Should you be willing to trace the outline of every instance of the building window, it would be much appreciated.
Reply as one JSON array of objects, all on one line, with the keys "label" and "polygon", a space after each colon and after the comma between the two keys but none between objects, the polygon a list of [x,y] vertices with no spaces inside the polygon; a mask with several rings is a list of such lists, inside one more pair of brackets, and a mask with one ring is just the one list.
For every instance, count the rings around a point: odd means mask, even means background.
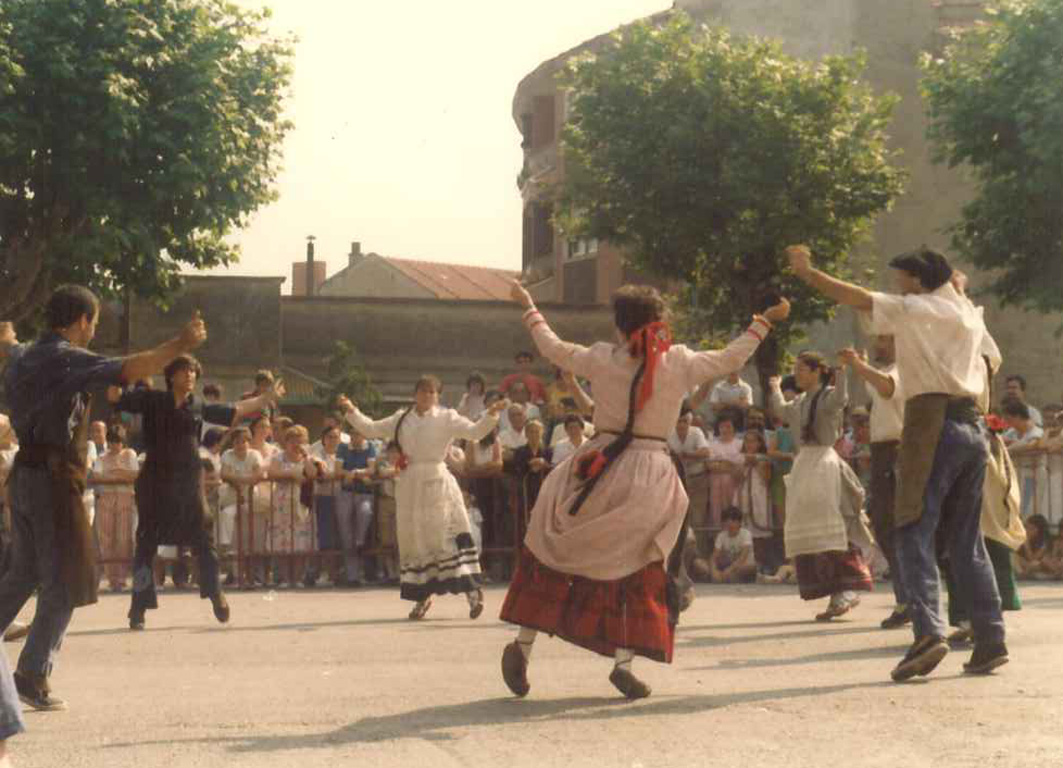
[{"label": "building window", "polygon": [[568,241],[568,251],[567,256],[568,260],[575,260],[595,257],[598,252],[599,242],[597,238],[580,238]]}]

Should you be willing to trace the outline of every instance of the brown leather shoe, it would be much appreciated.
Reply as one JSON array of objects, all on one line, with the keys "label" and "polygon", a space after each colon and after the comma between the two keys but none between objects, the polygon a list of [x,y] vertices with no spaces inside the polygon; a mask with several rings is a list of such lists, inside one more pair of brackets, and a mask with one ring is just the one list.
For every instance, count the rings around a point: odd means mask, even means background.
[{"label": "brown leather shoe", "polygon": [[4,632],[3,637],[3,642],[11,642],[16,641],[25,637],[30,633],[30,625],[21,623],[17,621],[13,621]]},{"label": "brown leather shoe", "polygon": [[517,641],[513,641],[505,647],[502,655],[501,666],[503,678],[508,688],[518,697],[525,697],[530,690],[530,685],[527,678],[527,661]]},{"label": "brown leather shoe", "polygon": [[213,612],[217,620],[223,624],[229,621],[231,612],[229,605],[224,595],[220,592],[215,596],[211,597]]},{"label": "brown leather shoe", "polygon": [[634,700],[648,697],[651,693],[651,688],[646,684],[633,675],[632,671],[619,667],[615,667],[609,677],[609,681],[629,700]]}]

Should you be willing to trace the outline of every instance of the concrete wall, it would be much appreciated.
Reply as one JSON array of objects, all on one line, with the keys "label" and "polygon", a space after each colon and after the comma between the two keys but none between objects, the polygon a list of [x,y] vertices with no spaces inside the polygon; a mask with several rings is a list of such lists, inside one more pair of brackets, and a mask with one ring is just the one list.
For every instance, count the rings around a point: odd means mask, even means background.
[{"label": "concrete wall", "polygon": [[[519,350],[535,350],[520,320],[520,311],[515,305],[501,302],[477,302],[332,298],[299,299],[286,297],[281,300],[283,312],[283,344],[286,363],[314,375],[323,375],[324,364],[337,340],[349,342],[357,349],[376,384],[390,397],[407,397],[419,375],[429,373],[439,376],[446,384],[445,401],[457,402],[469,371],[478,370],[493,384],[513,369],[513,357]],[[613,339],[612,322],[609,312],[601,307],[582,308],[544,305],[543,310],[559,336],[582,343]],[[541,359],[537,366],[542,375],[549,375],[549,365]]]}]

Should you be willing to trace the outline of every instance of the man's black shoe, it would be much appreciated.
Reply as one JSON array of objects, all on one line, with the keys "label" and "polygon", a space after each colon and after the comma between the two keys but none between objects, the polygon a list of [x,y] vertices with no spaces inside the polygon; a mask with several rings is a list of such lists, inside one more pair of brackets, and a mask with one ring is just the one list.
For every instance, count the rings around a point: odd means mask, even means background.
[{"label": "man's black shoe", "polygon": [[1007,663],[1009,659],[1007,648],[1003,642],[995,643],[980,643],[976,642],[974,650],[969,661],[963,665],[964,673],[969,674],[988,674],[993,670]]},{"label": "man's black shoe", "polygon": [[20,701],[39,711],[62,711],[68,709],[65,701],[52,695],[48,689],[46,678],[38,678],[34,679],[17,671],[13,675]]},{"label": "man's black shoe", "polygon": [[930,673],[948,653],[949,649],[943,637],[937,636],[925,636],[916,640],[904,657],[891,673],[891,678],[896,682],[904,681],[918,675],[924,676]]},{"label": "man's black shoe", "polygon": [[133,613],[129,613],[129,629],[136,631],[143,631],[145,628],[145,612]]},{"label": "man's black shoe", "polygon": [[880,623],[881,628],[887,630],[903,627],[911,622],[910,615],[906,609],[900,610],[895,609],[891,614]]},{"label": "man's black shoe", "polygon": [[223,593],[219,593],[215,596],[211,596],[211,600],[215,617],[221,623],[227,623],[230,618],[230,607]]}]

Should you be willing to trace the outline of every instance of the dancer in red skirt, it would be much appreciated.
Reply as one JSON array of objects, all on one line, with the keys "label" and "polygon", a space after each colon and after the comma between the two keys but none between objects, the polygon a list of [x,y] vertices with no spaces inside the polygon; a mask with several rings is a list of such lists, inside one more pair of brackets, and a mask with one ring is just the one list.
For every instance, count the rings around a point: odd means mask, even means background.
[{"label": "dancer in red skirt", "polygon": [[505,647],[502,659],[503,679],[517,697],[528,694],[527,666],[536,635],[540,630],[616,660],[609,680],[629,699],[646,697],[651,689],[630,672],[634,655],[671,663],[675,631],[666,600],[668,578],[664,564],[680,533],[688,499],[665,440],[676,423],[684,396],[706,382],[742,368],[776,321],[787,318],[790,305],[784,300],[754,319],[747,331],[723,350],[699,352],[671,342],[662,299],[654,288],[638,286],[621,287],[613,299],[618,341],[585,347],[560,340],[551,330],[523,287],[514,281],[511,297],[525,307],[524,321],[542,355],[561,368],[590,379],[594,394],[596,438],[586,443],[546,477],[531,515],[525,545],[501,612],[501,619],[522,626],[516,640]]}]

